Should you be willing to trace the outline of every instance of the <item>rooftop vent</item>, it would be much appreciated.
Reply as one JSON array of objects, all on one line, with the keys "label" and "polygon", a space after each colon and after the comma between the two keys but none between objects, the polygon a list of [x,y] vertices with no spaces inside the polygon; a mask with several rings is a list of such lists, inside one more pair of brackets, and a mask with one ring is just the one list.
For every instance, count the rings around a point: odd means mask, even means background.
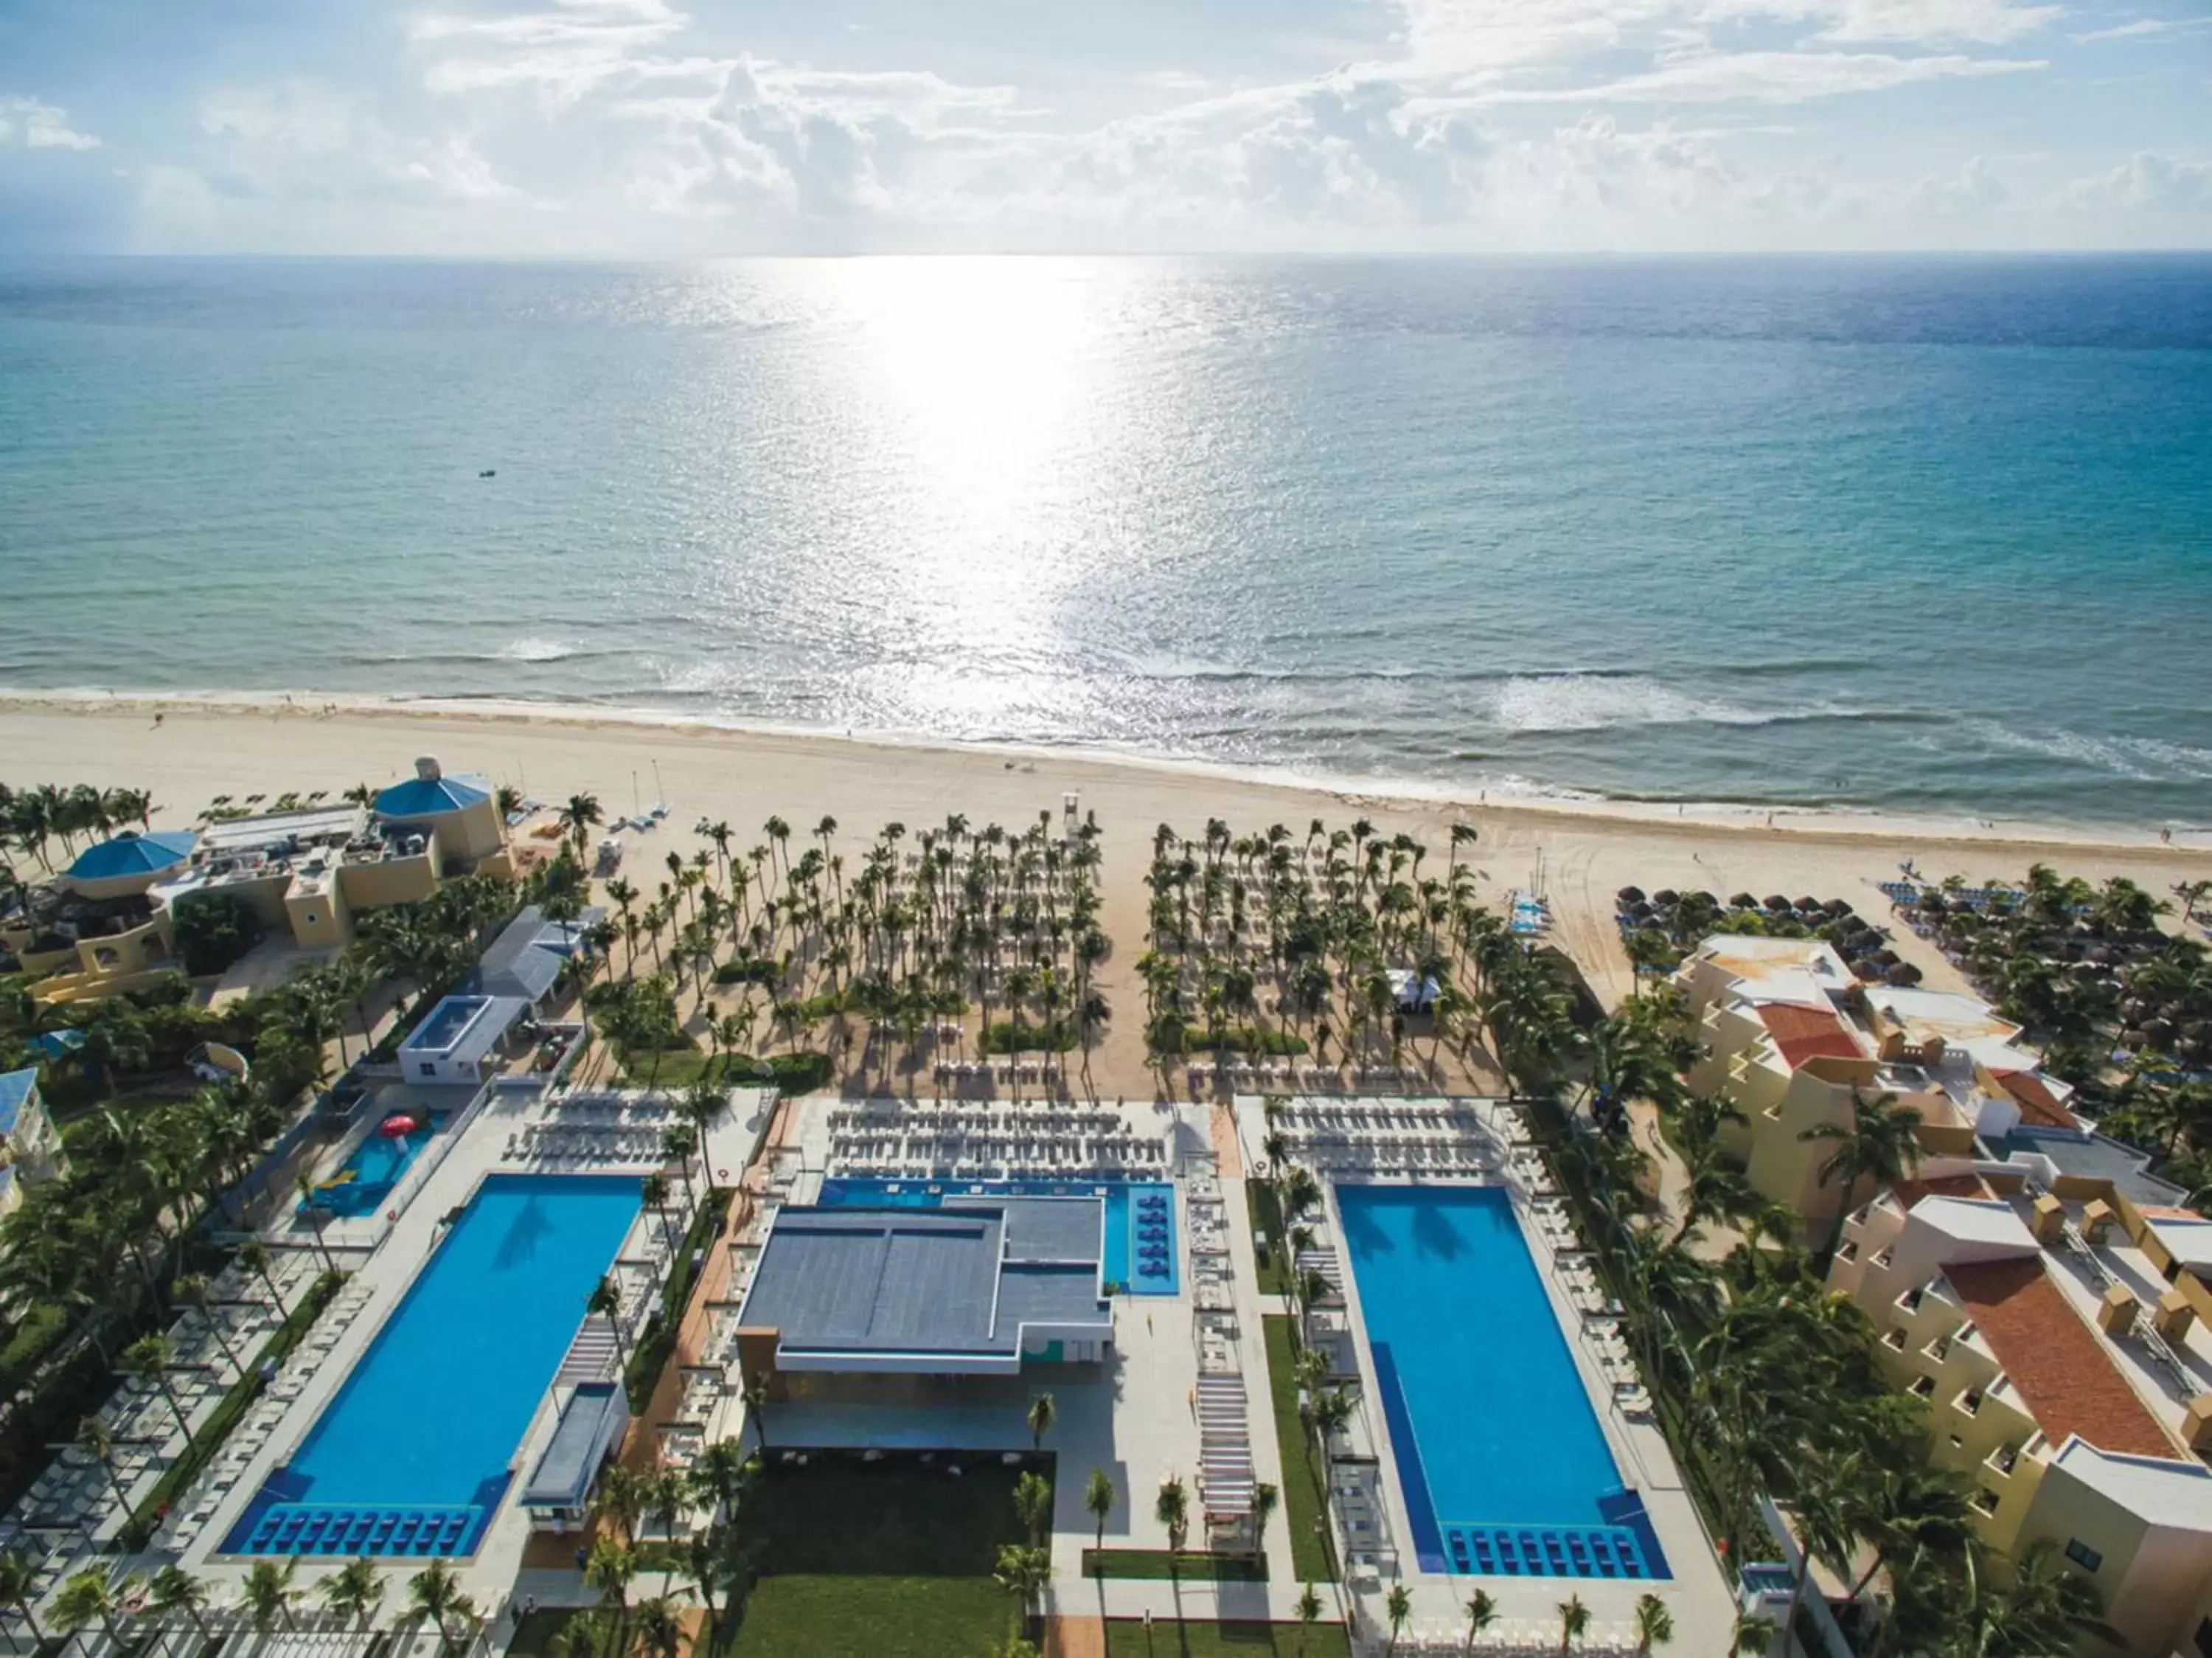
[{"label": "rooftop vent", "polygon": [[431,754],[417,757],[415,763],[417,777],[427,782],[436,782],[441,776],[441,768],[438,759]]}]

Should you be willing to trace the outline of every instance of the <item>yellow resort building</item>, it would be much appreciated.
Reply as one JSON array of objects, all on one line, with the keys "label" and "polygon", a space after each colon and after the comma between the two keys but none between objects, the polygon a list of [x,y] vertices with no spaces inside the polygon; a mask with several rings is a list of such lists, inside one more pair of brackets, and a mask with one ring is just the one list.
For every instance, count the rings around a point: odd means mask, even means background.
[{"label": "yellow resort building", "polygon": [[2053,1173],[2048,1166],[1986,1160],[1950,1160],[1866,1204],[1847,1219],[1829,1282],[1865,1309],[1879,1333],[1879,1356],[1893,1381],[1926,1403],[1932,1460],[1968,1481],[1974,1522],[1985,1543],[2011,1557],[2045,1539],[2060,1561],[2095,1584],[2118,1649],[2143,1657],[2203,1650],[2212,1637],[2212,1221],[2153,1200],[2170,1190],[2154,1181]]},{"label": "yellow resort building", "polygon": [[319,805],[210,823],[197,831],[119,835],[88,849],[52,882],[33,894],[29,910],[0,929],[0,941],[37,979],[30,992],[42,1004],[88,999],[148,988],[179,966],[173,923],[177,909],[205,894],[234,898],[256,914],[268,935],[308,952],[334,951],[352,942],[359,914],[425,899],[444,881],[477,873],[512,879],[515,867],[493,786],[481,777],[446,775],[434,757],[417,759],[415,776],[382,789],[368,808],[349,803]]},{"label": "yellow resort building", "polygon": [[1741,1161],[1753,1189],[1803,1217],[1807,1236],[1824,1239],[1840,1212],[1872,1195],[1867,1187],[1848,1193],[1820,1179],[1820,1167],[1836,1149],[1833,1141],[1803,1137],[1820,1125],[1849,1125],[1856,1117],[1855,1099],[1891,1095],[1920,1112],[1919,1141],[1923,1157],[1971,1156],[1981,1137],[2002,1138],[2024,1126],[2069,1134],[2087,1133],[2065,1105],[2071,1089],[2041,1073],[2037,1055],[2014,1045],[2021,1031],[1972,997],[1858,983],[1835,949],[1823,942],[1719,935],[1705,941],[1683,963],[1675,978],[1698,1020],[1702,1053],[1686,1079],[1692,1090],[1726,1100],[1744,1119],[1722,1127],[1722,1149]]}]

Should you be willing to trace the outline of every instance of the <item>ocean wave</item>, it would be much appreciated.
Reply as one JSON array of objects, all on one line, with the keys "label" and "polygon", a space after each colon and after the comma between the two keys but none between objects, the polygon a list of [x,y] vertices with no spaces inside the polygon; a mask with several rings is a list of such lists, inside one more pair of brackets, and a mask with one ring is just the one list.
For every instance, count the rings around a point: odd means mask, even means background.
[{"label": "ocean wave", "polygon": [[1698,695],[1643,675],[1574,674],[1517,676],[1499,687],[1492,699],[1488,717],[1502,729],[1516,735],[1599,731],[1632,727],[1698,724],[1751,727],[1819,721],[1911,721],[1918,716],[1899,710],[1864,709],[1827,704],[1760,708]]},{"label": "ocean wave", "polygon": [[1976,718],[1964,723],[1966,733],[1992,747],[2092,767],[2134,782],[2172,782],[2177,777],[2212,778],[2212,750],[2156,739],[2123,735],[2096,737],[2056,726],[2037,732],[2023,731],[1995,720]]},{"label": "ocean wave", "polygon": [[524,636],[502,645],[494,655],[497,660],[517,662],[546,662],[562,660],[579,655],[603,654],[583,643],[536,636]]}]

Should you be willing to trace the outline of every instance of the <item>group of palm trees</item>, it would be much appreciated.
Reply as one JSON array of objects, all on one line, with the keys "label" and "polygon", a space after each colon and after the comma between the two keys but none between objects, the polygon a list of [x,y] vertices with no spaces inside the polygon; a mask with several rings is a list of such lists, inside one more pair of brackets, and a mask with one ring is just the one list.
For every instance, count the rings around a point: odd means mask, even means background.
[{"label": "group of palm trees", "polygon": [[82,783],[66,788],[51,783],[18,789],[0,783],[0,853],[9,850],[27,859],[35,859],[43,871],[52,872],[51,844],[58,840],[64,857],[74,856],[79,840],[101,839],[133,825],[146,830],[155,806],[148,790],[124,788],[100,789]]},{"label": "group of palm trees", "polygon": [[[672,850],[651,892],[622,877],[605,887],[616,911],[598,936],[610,960],[620,940],[622,984],[601,987],[602,1022],[635,1062],[696,1031],[718,1067],[726,1055],[761,1053],[763,1039],[805,1051],[824,1027],[833,1052],[860,1027],[859,1067],[893,1070],[893,1036],[902,1039],[909,1078],[925,1064],[923,1034],[978,1009],[978,1045],[988,1051],[1085,1049],[1085,1062],[1110,1013],[1092,974],[1110,948],[1100,926],[1098,826],[1093,818],[1057,833],[1048,810],[1024,829],[974,826],[958,813],[911,835],[904,823],[887,823],[854,861],[838,849],[838,821],[825,815],[794,853],[793,828],[780,816],[764,821],[761,839],[742,851],[726,822],[706,826],[708,845],[688,857]],[[594,795],[572,796],[559,814],[578,847],[604,814]]]},{"label": "group of palm trees", "polygon": [[[205,1643],[216,1640],[208,1618],[214,1594],[208,1582],[168,1564],[145,1577],[90,1566],[70,1576],[55,1594],[48,1611],[52,1629],[65,1635],[98,1625],[119,1653],[132,1650],[144,1635],[187,1624]],[[477,1609],[450,1564],[440,1558],[409,1577],[404,1589],[409,1617],[422,1618],[436,1626],[443,1651],[459,1647],[477,1618]],[[297,1606],[310,1592],[296,1581],[297,1560],[264,1561],[254,1563],[243,1586],[240,1612],[256,1633],[294,1630],[298,1624]],[[388,1579],[376,1561],[365,1556],[323,1577],[313,1588],[329,1612],[358,1631],[367,1631],[386,1597]],[[32,1604],[36,1572],[21,1556],[0,1554],[0,1604],[18,1610],[36,1640],[46,1640]]]},{"label": "group of palm trees", "polygon": [[[1210,820],[1194,841],[1164,822],[1155,832],[1149,873],[1149,949],[1136,965],[1146,995],[1148,1045],[1156,1062],[1206,1049],[1311,1055],[1318,1064],[1403,1060],[1407,1039],[1428,1036],[1427,1068],[1438,1085],[1449,1082],[1439,1061],[1448,1048],[1471,1067],[1475,1040],[1488,1029],[1496,1064],[1508,1061],[1502,1039],[1527,1072],[1546,1073],[1556,1059],[1569,1001],[1559,976],[1540,953],[1530,953],[1475,896],[1475,869],[1462,856],[1477,839],[1472,825],[1453,825],[1442,875],[1423,875],[1428,849],[1411,834],[1380,835],[1367,819],[1334,830],[1316,817],[1302,839],[1279,821],[1262,832],[1237,836],[1221,819]],[[1410,1021],[1401,1009],[1392,972],[1409,974],[1429,1007]]]},{"label": "group of palm trees", "polygon": [[[2165,932],[2157,923],[2175,906],[2122,877],[2095,886],[2038,863],[2016,887],[1994,886],[1966,896],[1957,876],[1923,892],[1903,912],[2044,1049],[2045,1067],[2112,1108],[2101,1126],[2137,1143],[2160,1158],[2168,1178],[2201,1197],[2212,1184],[2212,1086],[2200,1079],[2212,1066],[2212,953],[2197,939]],[[2174,887],[2185,925],[2212,884],[2184,881]]]},{"label": "group of palm trees", "polygon": [[[683,1641],[683,1603],[671,1592],[678,1576],[690,1585],[706,1617],[704,1637],[693,1651],[708,1654],[724,1641],[732,1604],[744,1594],[758,1569],[760,1549],[755,1536],[760,1462],[734,1439],[706,1445],[689,1468],[611,1466],[602,1474],[592,1499],[599,1531],[585,1559],[584,1582],[599,1595],[598,1606],[567,1623],[556,1640],[560,1658],[675,1658]],[[659,1593],[634,1600],[630,1591],[641,1574],[659,1571]],[[695,1512],[706,1515],[703,1527],[687,1523]],[[648,1521],[661,1533],[657,1539],[645,1535]]]}]

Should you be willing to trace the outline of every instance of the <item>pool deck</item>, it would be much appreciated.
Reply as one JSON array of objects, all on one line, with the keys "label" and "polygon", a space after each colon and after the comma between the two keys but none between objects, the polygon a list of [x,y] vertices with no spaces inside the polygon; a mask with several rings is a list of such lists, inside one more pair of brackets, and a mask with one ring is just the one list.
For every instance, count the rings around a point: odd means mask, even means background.
[{"label": "pool deck", "polygon": [[[633,1179],[665,1171],[679,1205],[684,1188],[674,1168],[629,1160],[532,1159],[508,1151],[524,1130],[547,1119],[554,1100],[531,1090],[491,1091],[423,1179],[406,1192],[396,1221],[378,1216],[367,1238],[343,1237],[337,1226],[328,1228],[328,1243],[351,1275],[347,1288],[358,1308],[325,1350],[308,1362],[304,1384],[293,1390],[283,1414],[238,1467],[210,1518],[175,1556],[179,1565],[206,1580],[222,1600],[240,1591],[253,1557],[222,1554],[222,1545],[270,1475],[293,1455],[407,1292],[447,1230],[442,1217],[468,1201],[485,1176],[496,1173],[617,1174]],[[520,1482],[511,1485],[472,1555],[453,1562],[465,1588],[486,1612],[503,1603],[516,1584],[531,1531],[527,1518],[513,1500]],[[658,1295],[659,1275],[641,1271],[645,1239],[660,1231],[657,1217],[641,1213],[618,1250],[626,1318],[632,1330]],[[732,1109],[708,1131],[707,1166],[740,1166],[765,1103],[753,1089],[732,1094]],[[514,1459],[525,1473],[552,1433],[555,1415],[542,1399]],[[301,1561],[302,1587],[346,1564],[343,1557],[314,1557]],[[397,1578],[421,1569],[422,1559],[398,1559],[386,1568]]]},{"label": "pool deck", "polygon": [[[1660,1429],[1624,1413],[1585,1330],[1553,1245],[1532,1213],[1530,1192],[1513,1168],[1513,1132],[1496,1101],[1392,1097],[1369,1102],[1331,1097],[1288,1102],[1358,1110],[1365,1103],[1395,1112],[1471,1106],[1480,1127],[1455,1134],[1495,1160],[1494,1170],[1389,1168],[1370,1173],[1343,1169],[1320,1172],[1327,1211],[1316,1245],[1340,1254],[1346,1334],[1357,1356],[1362,1388],[1351,1436],[1378,1458],[1388,1535],[1381,1550],[1350,1539],[1335,1515],[1340,1556],[1375,1553],[1374,1566],[1347,1571],[1346,1588],[1368,1631],[1388,1630],[1384,1598],[1401,1582],[1413,1593],[1413,1615],[1407,1632],[1464,1639],[1466,1596],[1479,1584],[1497,1600],[1503,1631],[1526,1624],[1528,1640],[1557,1643],[1558,1604],[1572,1592],[1592,1611],[1594,1642],[1624,1631],[1639,1595],[1656,1592],[1674,1612],[1678,1642],[1724,1637],[1735,1615],[1732,1594]],[[1672,1574],[1665,1580],[1449,1574],[1421,1570],[1413,1555],[1413,1533],[1361,1313],[1356,1275],[1342,1248],[1344,1231],[1334,1187],[1356,1181],[1389,1186],[1489,1185],[1508,1190],[1526,1244],[1622,1480],[1642,1497]],[[1260,1096],[1238,1096],[1234,1109],[1236,1131],[1247,1167],[1263,1167],[1264,1103]]]}]

